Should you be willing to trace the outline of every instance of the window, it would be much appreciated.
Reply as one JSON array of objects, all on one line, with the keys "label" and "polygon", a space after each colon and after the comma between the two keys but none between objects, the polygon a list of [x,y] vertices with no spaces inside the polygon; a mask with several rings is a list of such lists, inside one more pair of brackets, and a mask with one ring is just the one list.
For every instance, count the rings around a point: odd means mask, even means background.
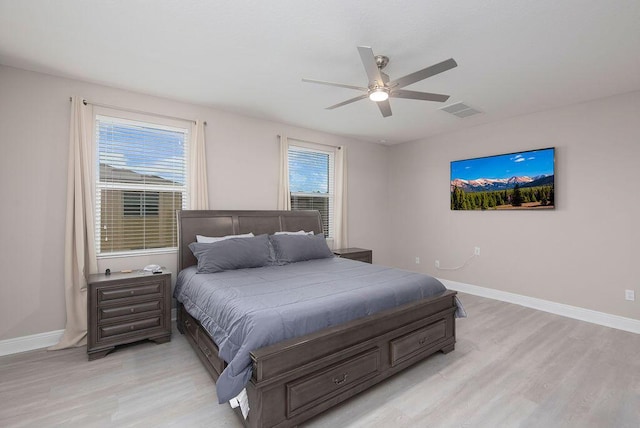
[{"label": "window", "polygon": [[303,146],[289,145],[288,154],[289,182],[292,210],[319,210],[322,218],[324,237],[333,238],[334,234],[333,214],[334,206],[334,152]]},{"label": "window", "polygon": [[150,121],[131,120],[113,116],[98,114],[95,119],[96,159],[95,207],[96,211],[96,253],[101,256],[135,252],[150,252],[177,248],[176,211],[187,207],[186,168],[188,132],[188,124],[183,128]]}]

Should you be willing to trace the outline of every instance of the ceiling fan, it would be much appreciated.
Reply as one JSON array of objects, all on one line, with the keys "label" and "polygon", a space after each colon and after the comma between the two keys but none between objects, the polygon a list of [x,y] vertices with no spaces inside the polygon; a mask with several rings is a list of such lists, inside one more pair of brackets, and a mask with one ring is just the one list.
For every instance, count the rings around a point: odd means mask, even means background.
[{"label": "ceiling fan", "polygon": [[333,109],[367,98],[377,103],[384,118],[392,115],[389,99],[390,97],[440,102],[444,102],[450,97],[446,95],[406,90],[401,88],[456,67],[458,63],[452,58],[415,72],[395,80],[389,82],[389,76],[381,70],[390,62],[388,57],[381,55],[374,55],[371,47],[359,46],[358,50],[369,80],[368,86],[364,87],[304,78],[302,82],[315,83],[364,91],[364,94],[326,108]]}]

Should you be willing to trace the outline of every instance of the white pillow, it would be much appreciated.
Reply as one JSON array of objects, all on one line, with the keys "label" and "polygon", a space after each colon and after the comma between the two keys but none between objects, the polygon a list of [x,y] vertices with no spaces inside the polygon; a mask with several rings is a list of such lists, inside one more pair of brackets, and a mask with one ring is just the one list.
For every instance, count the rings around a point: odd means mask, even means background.
[{"label": "white pillow", "polygon": [[221,241],[233,238],[247,238],[256,236],[252,233],[246,233],[248,234],[230,235],[229,235],[221,237],[209,237],[200,235],[196,235],[196,239],[198,243],[212,243]]},{"label": "white pillow", "polygon": [[306,232],[303,230],[299,230],[301,231],[293,232],[286,231],[276,232],[273,234],[277,235],[314,235],[314,231]]}]

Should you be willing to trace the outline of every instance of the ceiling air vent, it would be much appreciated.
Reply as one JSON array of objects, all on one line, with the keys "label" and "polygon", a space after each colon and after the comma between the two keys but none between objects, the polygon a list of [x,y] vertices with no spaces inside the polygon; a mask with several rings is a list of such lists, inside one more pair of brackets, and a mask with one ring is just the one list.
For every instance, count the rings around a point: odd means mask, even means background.
[{"label": "ceiling air vent", "polygon": [[450,113],[460,118],[468,117],[482,112],[475,109],[461,102],[453,104],[440,108],[440,110]]}]

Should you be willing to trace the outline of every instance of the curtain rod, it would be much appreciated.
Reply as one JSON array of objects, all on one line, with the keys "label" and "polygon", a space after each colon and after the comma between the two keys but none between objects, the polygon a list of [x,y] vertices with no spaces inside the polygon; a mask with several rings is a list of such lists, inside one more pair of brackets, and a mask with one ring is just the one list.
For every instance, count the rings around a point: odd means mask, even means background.
[{"label": "curtain rod", "polygon": [[[339,150],[341,150],[342,146],[337,146],[326,144],[309,141],[291,137],[290,139],[298,141],[305,143],[311,144],[318,145],[335,148]],[[278,139],[283,137],[279,134],[277,134]]]},{"label": "curtain rod", "polygon": [[[85,99],[82,100],[84,105],[90,104],[97,107],[109,108],[111,109],[120,110],[128,112],[133,113],[148,115],[162,118],[185,121],[196,123],[196,120],[174,116],[166,115],[138,110],[116,106],[92,102]],[[207,125],[206,120],[202,124]],[[70,101],[72,101],[72,97],[70,97]]]}]

